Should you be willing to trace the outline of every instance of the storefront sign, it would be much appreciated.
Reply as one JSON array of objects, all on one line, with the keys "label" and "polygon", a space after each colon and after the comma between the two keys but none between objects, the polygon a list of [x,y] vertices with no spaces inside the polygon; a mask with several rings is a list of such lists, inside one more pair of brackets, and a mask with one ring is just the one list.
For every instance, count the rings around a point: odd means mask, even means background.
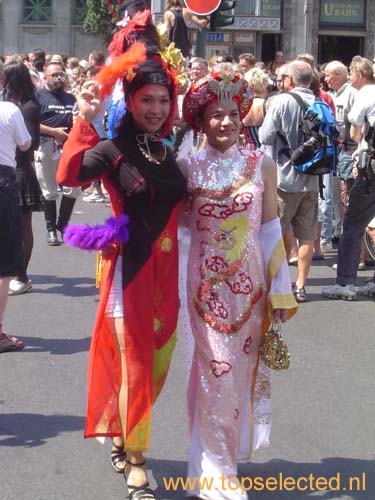
[{"label": "storefront sign", "polygon": [[241,33],[239,34],[235,34],[235,43],[243,44],[247,44],[251,45],[255,44],[255,34],[253,33]]},{"label": "storefront sign", "polygon": [[224,42],[224,33],[216,32],[208,32],[207,35],[207,42],[215,42],[217,43]]},{"label": "storefront sign", "polygon": [[278,17],[278,19],[281,15],[281,0],[262,0],[261,5],[261,14],[259,15],[266,17]]},{"label": "storefront sign", "polygon": [[339,24],[348,24],[363,25],[365,21],[364,14],[364,0],[321,0],[320,11],[320,23]]}]

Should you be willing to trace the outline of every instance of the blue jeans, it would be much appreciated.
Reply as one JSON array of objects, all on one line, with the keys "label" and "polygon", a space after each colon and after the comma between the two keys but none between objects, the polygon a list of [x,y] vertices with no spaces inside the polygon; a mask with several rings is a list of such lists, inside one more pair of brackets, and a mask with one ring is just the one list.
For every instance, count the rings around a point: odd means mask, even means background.
[{"label": "blue jeans", "polygon": [[[343,221],[343,231],[338,249],[337,274],[336,283],[343,286],[356,283],[358,265],[360,260],[361,244],[366,227],[375,215],[375,175],[373,172],[369,180],[369,193],[366,195],[366,184],[363,178],[359,175],[355,180],[350,193],[348,208]],[[375,160],[371,161],[374,165]]]},{"label": "blue jeans", "polygon": [[335,218],[335,228],[334,235],[339,238],[341,238],[343,214],[346,210],[347,202],[345,201],[346,195],[345,197],[343,182],[349,183],[353,181],[352,168],[353,170],[353,160],[351,154],[343,151],[341,151],[338,156],[337,173],[336,177],[333,180],[333,207]]},{"label": "blue jeans", "polygon": [[319,222],[322,222],[321,241],[323,244],[331,242],[333,234],[333,198],[332,194],[333,174],[329,173],[323,176],[323,182],[324,186],[323,193],[324,199],[319,198]]}]

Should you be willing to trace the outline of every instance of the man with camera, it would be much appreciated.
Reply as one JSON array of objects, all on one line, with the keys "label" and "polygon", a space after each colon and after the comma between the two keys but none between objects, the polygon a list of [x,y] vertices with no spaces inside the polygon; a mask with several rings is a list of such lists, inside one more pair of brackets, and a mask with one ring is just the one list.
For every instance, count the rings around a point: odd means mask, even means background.
[{"label": "man with camera", "polygon": [[308,106],[315,101],[315,97],[310,88],[312,77],[312,68],[307,62],[297,60],[288,64],[284,72],[284,92],[273,99],[267,112],[259,135],[262,145],[272,147],[272,157],[276,161],[278,169],[278,208],[284,239],[292,226],[294,235],[298,240],[298,277],[292,288],[297,302],[306,302],[305,286],[311,264],[313,252],[313,244],[317,235],[319,176],[313,176],[298,172],[294,167],[291,161],[290,152],[296,150],[304,141],[301,125],[304,111],[293,96],[288,93],[292,91],[299,96]]},{"label": "man with camera", "polygon": [[321,292],[324,297],[347,300],[354,300],[357,294],[371,296],[375,296],[375,279],[366,285],[359,287],[355,286],[360,255],[362,238],[366,227],[375,215],[375,155],[373,142],[375,122],[375,92],[372,63],[366,58],[352,62],[350,69],[350,78],[352,86],[359,90],[356,96],[348,117],[351,124],[350,134],[359,146],[353,156],[356,166],[354,170],[355,180],[350,193],[348,208],[343,221],[343,231],[338,250],[337,271],[336,284],[329,287],[323,287]]}]

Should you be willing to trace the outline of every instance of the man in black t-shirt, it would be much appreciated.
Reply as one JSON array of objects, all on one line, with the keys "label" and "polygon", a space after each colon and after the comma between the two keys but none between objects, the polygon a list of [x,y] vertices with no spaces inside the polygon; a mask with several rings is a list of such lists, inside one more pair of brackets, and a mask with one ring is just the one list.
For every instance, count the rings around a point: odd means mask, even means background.
[{"label": "man in black t-shirt", "polygon": [[71,216],[75,202],[80,193],[80,188],[63,188],[63,190],[58,219],[57,214],[56,201],[59,195],[56,180],[56,173],[62,145],[65,141],[72,126],[73,120],[73,110],[75,103],[75,96],[64,91],[64,84],[66,76],[61,65],[56,63],[50,63],[45,69],[45,87],[37,91],[37,99],[41,107],[40,142],[40,147],[35,153],[35,163],[37,176],[44,198],[44,208],[47,230],[47,243],[51,246],[56,246],[62,244],[57,234],[58,229],[62,234]]}]

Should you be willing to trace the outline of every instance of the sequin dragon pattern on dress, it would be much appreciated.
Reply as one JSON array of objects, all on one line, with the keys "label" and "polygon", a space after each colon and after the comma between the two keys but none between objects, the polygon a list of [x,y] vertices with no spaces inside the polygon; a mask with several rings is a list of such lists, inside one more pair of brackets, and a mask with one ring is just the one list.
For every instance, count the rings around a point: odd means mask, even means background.
[{"label": "sequin dragon pattern on dress", "polygon": [[[191,244],[188,263],[187,294],[191,333],[194,337],[194,350],[189,383],[189,411],[191,428],[194,435],[199,435],[206,459],[214,468],[220,463],[219,469],[228,477],[236,475],[239,455],[249,458],[250,448],[268,445],[270,422],[270,392],[269,371],[259,362],[258,355],[262,335],[261,328],[266,302],[266,286],[264,272],[264,263],[259,241],[259,230],[261,223],[263,184],[261,170],[263,155],[260,151],[251,152],[234,145],[223,154],[209,146],[201,153],[187,159],[189,176],[188,189],[191,196],[190,211]],[[201,457],[197,457],[196,471],[188,471],[199,475]],[[247,428],[247,439],[243,438],[243,427]]]}]

